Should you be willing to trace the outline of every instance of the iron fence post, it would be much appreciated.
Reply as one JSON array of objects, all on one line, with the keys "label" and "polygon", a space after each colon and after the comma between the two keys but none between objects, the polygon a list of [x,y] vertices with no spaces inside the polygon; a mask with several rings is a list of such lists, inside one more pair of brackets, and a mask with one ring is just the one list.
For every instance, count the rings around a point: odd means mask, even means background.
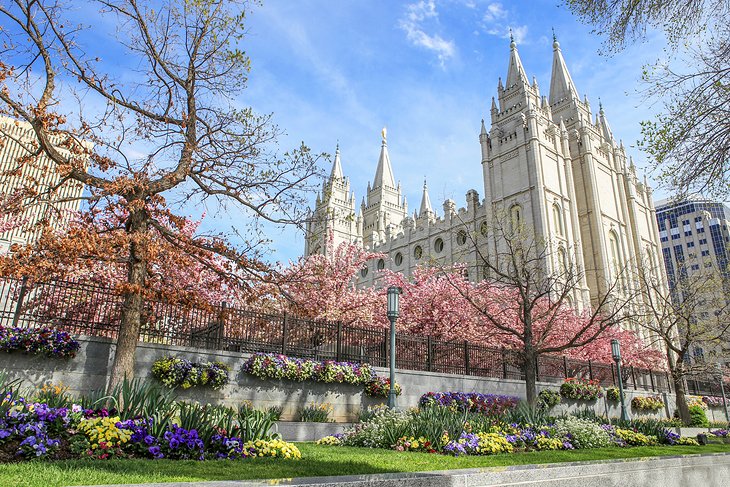
[{"label": "iron fence post", "polygon": [[341,321],[337,321],[337,328],[336,351],[336,361],[340,362],[341,361],[342,349],[342,334],[343,326]]},{"label": "iron fence post", "polygon": [[16,307],[14,314],[12,325],[13,328],[17,327],[18,325],[23,303],[25,296],[27,288],[28,277],[24,276],[21,282],[21,286]]},{"label": "iron fence post", "polygon": [[567,358],[564,354],[562,357],[563,358],[564,378],[565,379],[569,378],[568,377],[568,371]]},{"label": "iron fence post", "polygon": [[612,382],[613,386],[616,386],[616,375],[614,370],[614,366],[615,365],[611,364],[611,372]]},{"label": "iron fence post", "polygon": [[637,388],[637,384],[636,379],[634,366],[632,364],[631,369],[631,373],[634,389],[635,391]]},{"label": "iron fence post", "polygon": [[507,368],[506,351],[504,347],[502,347],[501,350],[502,365],[503,379],[507,379]]},{"label": "iron fence post", "polygon": [[465,375],[470,375],[470,362],[469,345],[468,341],[464,341],[465,371]]},{"label": "iron fence post", "polygon": [[286,351],[287,347],[289,318],[288,313],[285,312],[283,316],[282,327],[282,338],[281,345],[282,355],[286,355]]},{"label": "iron fence post", "polygon": [[650,370],[649,372],[651,384],[652,391],[655,392],[655,383],[653,371]]},{"label": "iron fence post", "polygon": [[592,363],[590,359],[588,360],[589,378],[591,380],[593,380],[593,378]]},{"label": "iron fence post", "polygon": [[427,339],[427,371],[431,372],[433,367],[433,345],[432,336],[428,334]]}]

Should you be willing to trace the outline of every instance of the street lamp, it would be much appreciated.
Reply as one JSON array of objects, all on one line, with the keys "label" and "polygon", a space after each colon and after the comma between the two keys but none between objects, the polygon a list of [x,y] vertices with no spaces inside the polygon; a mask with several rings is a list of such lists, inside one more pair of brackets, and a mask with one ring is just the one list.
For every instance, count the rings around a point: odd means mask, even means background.
[{"label": "street lamp", "polygon": [[390,286],[387,291],[387,316],[390,321],[390,387],[388,399],[388,407],[393,410],[396,404],[395,379],[395,341],[396,337],[395,330],[395,324],[399,314],[399,297],[402,291],[400,287]]},{"label": "street lamp", "polygon": [[621,368],[620,361],[621,363],[620,343],[616,338],[611,340],[612,357],[616,363],[619,389],[621,408],[621,421],[628,421],[628,416],[626,408],[622,377]]}]

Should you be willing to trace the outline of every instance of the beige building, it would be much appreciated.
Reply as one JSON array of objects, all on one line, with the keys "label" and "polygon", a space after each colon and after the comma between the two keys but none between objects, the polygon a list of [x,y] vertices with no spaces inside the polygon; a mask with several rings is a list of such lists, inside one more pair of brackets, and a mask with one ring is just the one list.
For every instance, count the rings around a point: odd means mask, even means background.
[{"label": "beige building", "polygon": [[[375,176],[358,210],[348,180],[344,177],[339,146],[331,174],[318,197],[306,238],[305,255],[324,251],[323,239],[333,234],[335,242],[353,242],[389,256],[361,272],[360,282],[364,285],[375,285],[379,269],[387,268],[409,275],[417,265],[429,261],[445,264],[467,263],[470,278],[477,280],[486,277],[477,254],[499,248],[500,243],[488,230],[495,213],[503,213],[533,229],[535,235],[553,246],[547,267],[554,270],[567,259],[585,272],[584,279],[575,290],[573,302],[586,304],[593,299],[628,266],[645,256],[658,266],[661,251],[650,187],[637,177],[634,163],[627,158],[623,145],[615,140],[602,107],[594,114],[587,99],[581,98],[567,68],[557,39],[553,45],[552,77],[548,96],[541,94],[537,81],[529,81],[515,44],[511,43],[506,79],[497,82],[497,97],[492,99],[488,127],[483,120],[479,137],[483,175],[483,198],[473,189],[466,192],[466,207],[458,208],[453,200],[444,201],[440,216],[432,206],[425,183],[419,210],[410,215],[399,185],[395,181],[384,132]],[[621,277],[621,286],[627,289],[637,284],[628,277],[635,267]]]},{"label": "beige building", "polygon": [[54,165],[44,153],[32,161],[21,164],[18,160],[37,148],[36,137],[30,125],[7,117],[0,117],[0,139],[2,143],[0,150],[0,195],[11,195],[23,187],[31,188],[40,195],[37,201],[27,205],[20,218],[23,222],[21,226],[0,235],[0,253],[7,252],[10,246],[15,243],[22,244],[31,242],[38,237],[38,229],[33,227],[43,218],[47,218],[54,227],[61,228],[67,220],[69,213],[78,210],[83,189],[83,184],[73,181],[62,182],[60,174],[55,170]]}]

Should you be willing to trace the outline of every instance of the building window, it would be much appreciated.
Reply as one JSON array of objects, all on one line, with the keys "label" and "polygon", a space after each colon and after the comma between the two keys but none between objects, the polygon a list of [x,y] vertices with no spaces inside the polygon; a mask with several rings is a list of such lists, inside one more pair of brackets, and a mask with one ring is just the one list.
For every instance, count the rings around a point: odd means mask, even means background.
[{"label": "building window", "polygon": [[567,269],[567,259],[565,249],[561,247],[561,248],[558,249],[558,267],[559,271],[561,274],[565,274]]},{"label": "building window", "polygon": [[422,258],[423,254],[423,250],[421,246],[419,245],[417,245],[414,249],[413,253],[414,257],[416,260],[420,260]]},{"label": "building window", "polygon": [[377,263],[377,269],[379,270],[383,270],[385,267],[385,263],[383,259],[379,259]]},{"label": "building window", "polygon": [[465,244],[467,240],[467,235],[465,231],[463,230],[459,230],[457,234],[456,240],[458,245],[460,245],[460,246]]},{"label": "building window", "polygon": [[522,217],[521,206],[518,204],[516,204],[511,207],[510,212],[511,222],[513,231],[517,231],[520,227],[522,223]]},{"label": "building window", "polygon": [[489,229],[486,221],[483,221],[480,226],[480,232],[483,237],[487,237]]},{"label": "building window", "polygon": [[690,248],[695,246],[695,245],[694,241],[689,241],[691,242],[687,242],[687,247]]},{"label": "building window", "polygon": [[[609,244],[611,264],[611,268],[613,275],[612,277],[615,279],[619,277],[622,273],[623,264],[622,262],[618,238],[615,232],[613,230],[609,232]],[[622,285],[624,284],[622,277]]]},{"label": "building window", "polygon": [[434,248],[436,252],[436,253],[440,253],[443,251],[444,247],[444,243],[442,239],[441,238],[437,238],[434,243]]},{"label": "building window", "polygon": [[702,250],[701,254],[704,258],[705,257],[710,255],[710,251],[708,250]]},{"label": "building window", "polygon": [[394,261],[397,266],[398,266],[402,265],[403,261],[403,257],[401,253],[399,251],[395,256]]},{"label": "building window", "polygon": [[560,207],[556,203],[553,206],[553,217],[557,234],[561,236],[565,235],[564,234],[563,227],[563,221]]},{"label": "building window", "polygon": [[366,278],[368,274],[368,269],[367,267],[363,267],[360,272],[361,277]]}]

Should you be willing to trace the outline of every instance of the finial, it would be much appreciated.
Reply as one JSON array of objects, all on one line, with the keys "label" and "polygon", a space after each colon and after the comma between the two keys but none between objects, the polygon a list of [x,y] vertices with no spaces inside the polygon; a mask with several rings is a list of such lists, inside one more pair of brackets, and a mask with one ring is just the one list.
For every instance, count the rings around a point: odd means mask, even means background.
[{"label": "finial", "polygon": [[427,182],[425,174],[424,177],[424,186],[423,184],[424,190],[427,189]]},{"label": "finial", "polygon": [[599,113],[603,115],[604,113],[602,102],[600,97],[598,98],[599,104]]},{"label": "finial", "polygon": [[383,143],[386,143],[387,141],[387,130],[384,126],[381,132],[382,139]]},{"label": "finial", "polygon": [[554,42],[557,42],[557,38],[555,32],[554,27],[551,27],[553,39]]},{"label": "finial", "polygon": [[560,45],[557,39],[554,28],[552,28],[553,40],[553,47],[555,50],[559,49]]},{"label": "finial", "polygon": [[511,27],[509,27],[510,41],[510,47],[511,49],[515,49],[516,48],[516,44],[514,38],[513,31]]},{"label": "finial", "polygon": [[339,144],[339,140],[337,140],[336,148],[336,152],[338,155],[340,151]]}]

